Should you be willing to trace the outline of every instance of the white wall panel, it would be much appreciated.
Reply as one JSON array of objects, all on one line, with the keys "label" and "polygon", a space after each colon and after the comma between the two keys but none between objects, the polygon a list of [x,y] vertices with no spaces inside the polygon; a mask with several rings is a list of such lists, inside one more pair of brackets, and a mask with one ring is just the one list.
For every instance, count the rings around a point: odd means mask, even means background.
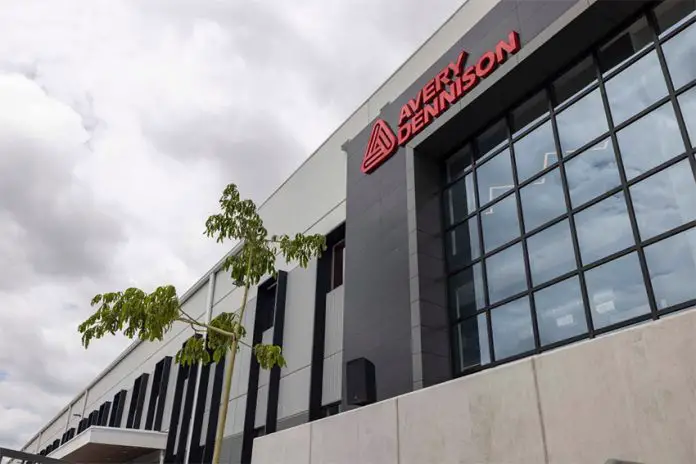
[{"label": "white wall panel", "polygon": [[322,405],[330,404],[340,400],[342,395],[342,370],[343,352],[341,351],[324,360],[322,397]]},{"label": "white wall panel", "polygon": [[[263,386],[268,385],[270,377],[270,371],[259,367],[258,384],[259,388]],[[262,344],[272,344],[273,332],[273,327],[263,332],[262,337]]]},{"label": "white wall panel", "polygon": [[265,425],[266,416],[267,412],[268,398],[268,385],[264,385],[258,389],[257,402],[255,413],[255,427],[259,427]]},{"label": "white wall panel", "polygon": [[325,349],[324,356],[328,357],[337,353],[343,349],[343,325],[344,303],[344,286],[340,286],[327,294],[326,301],[326,312]]},{"label": "white wall panel", "polygon": [[60,441],[65,430],[65,426],[68,416],[68,412],[64,411],[44,432],[41,441],[41,449],[52,443],[54,440],[59,439]]},{"label": "white wall panel", "polygon": [[288,365],[281,370],[281,377],[305,367],[311,363],[313,325],[314,321],[317,263],[314,259],[306,268],[297,267],[288,273],[283,341],[283,355]]},{"label": "white wall panel", "polygon": [[310,377],[311,367],[307,366],[280,379],[279,388],[278,413],[278,419],[283,419],[308,410],[309,406]]}]

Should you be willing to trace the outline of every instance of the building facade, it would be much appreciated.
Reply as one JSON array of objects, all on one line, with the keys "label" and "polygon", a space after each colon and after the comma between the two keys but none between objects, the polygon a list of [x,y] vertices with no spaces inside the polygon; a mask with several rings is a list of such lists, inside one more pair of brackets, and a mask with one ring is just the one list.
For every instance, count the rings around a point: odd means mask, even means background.
[{"label": "building facade", "polygon": [[[469,0],[386,81],[259,209],[270,233],[325,233],[329,250],[306,269],[279,264],[283,272],[254,289],[246,321],[249,341],[282,344],[288,367],[264,372],[244,347],[237,361],[225,435],[224,462],[354,462],[597,462],[619,456],[663,462],[696,462],[696,369],[696,345],[688,334],[696,325],[696,233],[696,4],[695,0],[631,1],[577,0]],[[163,343],[135,343],[24,446],[25,451],[78,462],[210,462],[225,365],[178,367],[172,357],[193,332],[181,325]],[[185,311],[205,319],[239,308],[241,293],[217,265],[182,297]]]}]

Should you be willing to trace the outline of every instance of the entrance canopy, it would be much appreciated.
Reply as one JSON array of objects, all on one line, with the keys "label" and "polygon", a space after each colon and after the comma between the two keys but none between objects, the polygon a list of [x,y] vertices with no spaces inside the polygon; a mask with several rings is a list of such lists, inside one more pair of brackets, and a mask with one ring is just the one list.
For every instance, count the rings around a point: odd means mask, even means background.
[{"label": "entrance canopy", "polygon": [[50,453],[49,457],[70,463],[111,463],[128,462],[144,455],[165,451],[166,446],[167,433],[155,431],[92,426],[71,440]]}]

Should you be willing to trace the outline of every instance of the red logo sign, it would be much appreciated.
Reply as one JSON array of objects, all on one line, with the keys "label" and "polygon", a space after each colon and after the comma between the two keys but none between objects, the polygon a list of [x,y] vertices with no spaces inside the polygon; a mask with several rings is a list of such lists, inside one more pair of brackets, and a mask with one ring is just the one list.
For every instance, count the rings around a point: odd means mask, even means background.
[{"label": "red logo sign", "polygon": [[374,123],[369,141],[365,151],[361,169],[367,175],[375,170],[397,151],[400,146],[404,146],[433,121],[474,88],[482,80],[488,76],[511,55],[517,53],[521,47],[518,33],[512,30],[506,40],[501,40],[494,49],[483,54],[475,65],[466,67],[468,52],[462,51],[455,61],[451,62],[424,86],[415,97],[409,100],[401,109],[399,115],[397,136],[383,119],[379,119]]},{"label": "red logo sign", "polygon": [[398,147],[396,136],[386,122],[382,119],[378,119],[373,126],[371,134],[364,156],[361,168],[362,172],[367,174],[373,171],[395,153]]}]

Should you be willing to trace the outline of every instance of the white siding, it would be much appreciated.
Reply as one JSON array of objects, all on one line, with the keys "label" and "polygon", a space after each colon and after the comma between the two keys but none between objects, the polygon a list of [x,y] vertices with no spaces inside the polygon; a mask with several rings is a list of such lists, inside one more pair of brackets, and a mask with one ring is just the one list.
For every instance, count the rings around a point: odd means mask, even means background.
[{"label": "white siding", "polygon": [[309,401],[310,379],[311,369],[309,365],[302,369],[286,376],[280,379],[279,388],[278,415],[278,419],[283,419],[308,410],[309,408]]},{"label": "white siding", "polygon": [[287,364],[281,371],[281,378],[311,364],[313,324],[314,320],[317,264],[315,260],[310,262],[307,268],[296,268],[288,274],[283,341],[283,354]]}]

